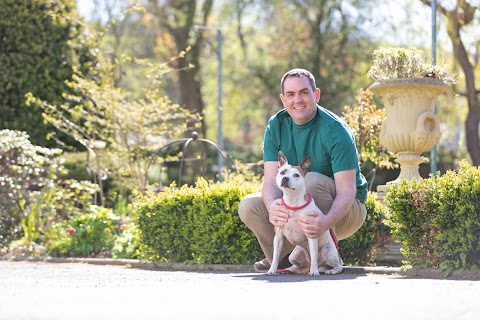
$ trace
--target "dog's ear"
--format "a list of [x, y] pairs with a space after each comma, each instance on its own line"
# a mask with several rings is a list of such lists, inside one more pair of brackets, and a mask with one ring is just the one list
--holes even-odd
[[300, 165], [300, 166], [305, 176], [309, 170], [311, 162], [311, 156], [308, 156], [308, 157], [304, 159]]
[[279, 168], [285, 166], [283, 165], [288, 164], [288, 161], [284, 154], [280, 151], [279, 150], [278, 156]]

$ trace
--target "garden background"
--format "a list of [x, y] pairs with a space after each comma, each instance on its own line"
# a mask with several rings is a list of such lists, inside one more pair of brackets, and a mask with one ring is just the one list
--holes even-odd
[[[65, 0], [55, 1], [2, 0], [0, 30], [2, 37], [0, 50], [1, 82], [0, 89], [1, 169], [0, 234], [4, 253], [43, 255], [101, 255], [169, 259], [170, 252], [147, 249], [146, 230], [138, 231], [142, 215], [150, 205], [167, 206], [170, 192], [151, 194], [146, 191], [152, 186], [169, 186], [179, 174], [161, 154], [161, 147], [175, 139], [188, 138], [194, 130], [202, 137], [219, 143], [236, 162], [232, 180], [238, 183], [219, 190], [254, 190], [258, 188], [261, 170], [263, 132], [268, 118], [281, 108], [279, 96], [279, 79], [289, 68], [302, 67], [312, 71], [322, 92], [321, 105], [344, 117], [365, 141], [378, 142], [379, 122], [382, 116], [382, 100], [365, 90], [373, 83], [367, 76], [374, 50], [381, 46], [418, 47], [431, 56], [431, 2], [427, 0], [383, 1], [277, 1], [273, 0], [203, 1], [78, 1]], [[450, 65], [460, 80], [453, 87], [454, 96], [442, 97], [437, 103], [442, 133], [437, 157], [439, 173], [458, 169], [462, 158], [477, 167], [480, 163], [480, 148], [478, 128], [480, 120], [479, 79], [480, 18], [478, 1], [438, 1], [436, 61]], [[369, 180], [371, 189], [398, 176], [391, 154], [373, 143], [361, 150], [362, 170]], [[220, 219], [214, 224], [227, 226], [241, 193], [231, 197], [233, 191], [226, 194], [227, 221]], [[179, 203], [191, 224], [196, 220], [188, 215], [199, 210], [197, 200], [187, 200], [189, 205]], [[200, 262], [213, 258], [204, 252], [200, 257], [188, 252], [175, 259]], [[236, 230], [240, 232], [229, 237], [245, 239], [240, 248], [253, 242], [246, 230]], [[158, 240], [156, 245], [165, 246], [179, 230], [170, 225], [169, 239]], [[370, 119], [370, 127], [358, 127], [358, 117]], [[221, 96], [222, 138], [219, 142], [219, 100]], [[219, 60], [222, 64], [222, 91], [220, 96], [218, 76]], [[422, 178], [430, 176], [427, 162], [421, 168]], [[243, 264], [257, 257], [244, 256]], [[205, 165], [217, 171], [213, 162]], [[219, 206], [217, 202], [202, 207]], [[217, 56], [221, 45], [222, 57]], [[214, 174], [206, 180], [217, 178]]]

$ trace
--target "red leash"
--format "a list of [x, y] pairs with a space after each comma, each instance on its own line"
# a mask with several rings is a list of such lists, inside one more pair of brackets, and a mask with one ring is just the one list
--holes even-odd
[[332, 229], [330, 227], [329, 231], [332, 238], [335, 244], [335, 246], [339, 255], [340, 255], [339, 250], [338, 242], [336, 237]]

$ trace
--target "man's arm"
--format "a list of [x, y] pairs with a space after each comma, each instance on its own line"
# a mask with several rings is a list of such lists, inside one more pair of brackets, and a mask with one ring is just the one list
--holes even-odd
[[356, 193], [356, 169], [350, 169], [352, 170], [341, 171], [334, 174], [336, 195], [329, 212], [324, 215], [319, 215], [315, 213], [309, 213], [307, 218], [299, 218], [298, 222], [300, 227], [308, 237], [314, 238], [319, 236], [339, 222], [347, 213], [350, 209], [355, 199]]
[[262, 198], [265, 205], [269, 213], [269, 220], [273, 225], [282, 226], [288, 221], [289, 210], [284, 207], [281, 202], [282, 192], [276, 184], [276, 177], [278, 170], [278, 162], [273, 161], [269, 161], [264, 163], [264, 181], [262, 187]]

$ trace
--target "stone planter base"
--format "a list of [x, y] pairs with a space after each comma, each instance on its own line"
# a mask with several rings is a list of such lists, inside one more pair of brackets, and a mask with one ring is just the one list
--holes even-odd
[[387, 266], [402, 266], [402, 261], [406, 257], [401, 253], [400, 249], [403, 248], [401, 244], [391, 239], [385, 246], [377, 249], [374, 257], [374, 261], [376, 265]]

